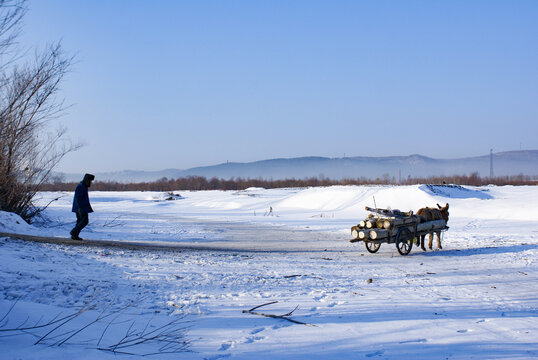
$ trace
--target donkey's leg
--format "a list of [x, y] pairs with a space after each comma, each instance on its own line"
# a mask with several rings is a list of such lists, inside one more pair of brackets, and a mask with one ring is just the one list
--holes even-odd
[[428, 246], [430, 250], [432, 249], [433, 235], [433, 233], [429, 233], [429, 237]]
[[425, 244], [425, 235], [421, 235], [419, 236], [420, 240], [420, 245], [422, 250], [425, 251], [426, 251]]
[[441, 242], [441, 237], [440, 239], [441, 232], [439, 231], [436, 232], [437, 238], [437, 242], [439, 250], [440, 249], [442, 249]]

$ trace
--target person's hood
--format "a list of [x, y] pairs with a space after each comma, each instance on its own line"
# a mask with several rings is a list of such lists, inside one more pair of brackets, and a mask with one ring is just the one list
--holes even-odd
[[82, 182], [86, 187], [90, 187], [91, 183], [95, 178], [95, 176], [87, 173], [88, 174], [85, 174], [83, 179]]

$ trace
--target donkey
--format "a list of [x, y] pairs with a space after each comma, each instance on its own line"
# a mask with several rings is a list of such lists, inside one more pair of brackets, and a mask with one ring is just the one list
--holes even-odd
[[[438, 209], [432, 208], [422, 208], [417, 211], [417, 215], [419, 215], [422, 223], [423, 222], [435, 220], [444, 220], [446, 225], [447, 221], [448, 223], [449, 213], [448, 211], [449, 206], [448, 202], [443, 208], [438, 203], [437, 205]], [[434, 232], [437, 236], [437, 241], [438, 249], [442, 249], [440, 236], [441, 230], [429, 232], [429, 239], [428, 246], [431, 251], [434, 234]], [[426, 252], [425, 245], [425, 235], [421, 235], [420, 238], [421, 249]]]

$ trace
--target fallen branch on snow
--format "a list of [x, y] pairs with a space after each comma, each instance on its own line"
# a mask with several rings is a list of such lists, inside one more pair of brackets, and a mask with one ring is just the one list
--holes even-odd
[[103, 227], [110, 227], [110, 228], [122, 226], [124, 225], [124, 223], [120, 221], [121, 217], [121, 214], [120, 216], [116, 216], [114, 219], [110, 220], [107, 219], [103, 225]]
[[[162, 325], [155, 324], [152, 317], [144, 326], [140, 327], [136, 320], [127, 320], [130, 324], [121, 338], [113, 340], [126, 322], [125, 320], [117, 320], [121, 317], [131, 317], [123, 312], [134, 305], [138, 301], [132, 301], [117, 310], [111, 310], [112, 301], [107, 304], [101, 312], [88, 322], [88, 320], [79, 320], [78, 324], [73, 321], [89, 310], [95, 310], [97, 306], [93, 298], [80, 309], [66, 316], [59, 314], [49, 321], [43, 321], [43, 317], [33, 324], [29, 324], [30, 316], [19, 325], [12, 327], [8, 326], [10, 315], [19, 300], [17, 299], [0, 319], [0, 337], [28, 334], [38, 339], [33, 345], [43, 344], [55, 346], [75, 345], [68, 342], [92, 326], [98, 329], [104, 325], [103, 320], [113, 317], [106, 325], [99, 338], [95, 349], [116, 354], [126, 354], [140, 356], [144, 356], [164, 354], [175, 354], [189, 351], [190, 343], [186, 336], [189, 327], [185, 325], [184, 316], [177, 317]], [[84, 340], [85, 345], [91, 343], [93, 339]], [[40, 329], [46, 334], [39, 334]], [[103, 344], [106, 339], [109, 345]], [[114, 327], [115, 331], [108, 331]]]
[[285, 314], [281, 315], [268, 314], [264, 313], [257, 312], [253, 311], [264, 306], [273, 304], [278, 303], [278, 301], [274, 301], [272, 302], [266, 303], [255, 307], [249, 310], [243, 310], [242, 313], [246, 313], [272, 318], [281, 319], [289, 321], [293, 323], [309, 326], [317, 326], [315, 325], [306, 323], [289, 318], [293, 313], [300, 306], [298, 306], [293, 310]]

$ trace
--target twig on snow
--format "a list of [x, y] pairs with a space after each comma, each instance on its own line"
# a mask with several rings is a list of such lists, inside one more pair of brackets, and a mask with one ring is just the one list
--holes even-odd
[[145, 356], [170, 353], [178, 353], [187, 351], [191, 343], [185, 337], [185, 333], [188, 328], [184, 326], [179, 322], [184, 318], [180, 317], [169, 322], [152, 330], [149, 330], [151, 320], [146, 325], [143, 330], [140, 331], [134, 328], [135, 322], [131, 324], [120, 341], [107, 347], [97, 347], [98, 350], [111, 352], [115, 354], [130, 354], [122, 349], [135, 348], [139, 345], [144, 344], [151, 343], [160, 345], [157, 352], [138, 355]]
[[121, 215], [117, 216], [114, 219], [110, 220], [107, 219], [103, 225], [103, 227], [111, 227], [109, 228], [115, 227], [122, 226], [125, 224], [118, 220], [121, 219]]
[[0, 323], [2, 323], [7, 317], [11, 312], [19, 300], [21, 298], [17, 298], [15, 302], [14, 302], [6, 313], [2, 318], [1, 320], [0, 318]]
[[313, 326], [315, 327], [316, 325], [311, 324], [295, 320], [289, 317], [290, 316], [292, 315], [294, 311], [298, 309], [299, 305], [298, 305], [291, 311], [285, 314], [281, 315], [268, 314], [264, 313], [257, 312], [253, 311], [264, 306], [270, 305], [273, 304], [278, 303], [278, 301], [273, 301], [268, 303], [267, 303], [254, 307], [251, 309], [247, 310], [243, 310], [242, 313], [247, 313], [266, 317], [286, 320], [293, 323], [309, 326]]
[[[0, 335], [1, 337], [18, 335], [22, 333], [31, 335], [38, 338], [34, 345], [48, 343], [52, 346], [67, 346], [69, 341], [90, 327], [102, 322], [105, 318], [113, 318], [106, 326], [97, 342], [95, 349], [116, 354], [124, 354], [142, 356], [188, 352], [191, 342], [185, 337], [189, 327], [185, 325], [184, 316], [178, 317], [160, 326], [152, 326], [153, 318], [148, 320], [142, 327], [138, 328], [135, 320], [131, 321], [122, 338], [110, 345], [102, 345], [105, 335], [111, 326], [124, 323], [123, 321], [117, 322], [118, 317], [124, 315], [124, 311], [137, 302], [133, 301], [116, 310], [110, 310], [111, 302], [92, 320], [83, 325], [77, 326], [62, 333], [57, 334], [66, 328], [68, 324], [85, 312], [96, 308], [93, 298], [77, 311], [65, 316], [56, 315], [52, 320], [42, 324], [42, 318], [33, 325], [28, 325], [29, 317], [16, 327], [8, 328], [0, 328], [0, 334], [7, 333], [7, 335]], [[6, 322], [17, 302], [15, 302], [1, 318], [0, 323]], [[42, 335], [33, 334], [30, 330], [45, 329], [46, 333]], [[145, 349], [147, 353], [140, 353]], [[144, 344], [144, 348], [139, 347]], [[131, 352], [125, 350], [134, 350]]]

